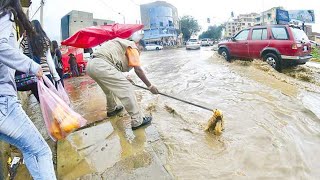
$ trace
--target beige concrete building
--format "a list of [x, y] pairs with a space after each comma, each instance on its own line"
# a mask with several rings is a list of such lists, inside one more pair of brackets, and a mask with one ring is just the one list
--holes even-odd
[[93, 19], [93, 26], [98, 26], [103, 25], [114, 24], [115, 22], [110, 20], [98, 19]]
[[248, 14], [241, 14], [235, 19], [231, 22], [227, 22], [225, 25], [225, 37], [231, 37], [235, 35], [238, 32], [243, 29], [253, 26], [255, 23], [255, 18], [260, 14], [255, 13], [252, 13]]
[[270, 9], [259, 14], [255, 19], [255, 25], [264, 25], [273, 24], [277, 24], [276, 17], [276, 10], [279, 9], [285, 9], [282, 7], [274, 7]]
[[93, 17], [93, 13], [80, 11], [73, 10], [70, 12], [61, 19], [61, 30], [62, 40], [66, 39], [71, 36], [78, 31], [83, 28], [93, 26], [103, 25], [112, 24], [116, 22], [111, 20], [95, 19]]

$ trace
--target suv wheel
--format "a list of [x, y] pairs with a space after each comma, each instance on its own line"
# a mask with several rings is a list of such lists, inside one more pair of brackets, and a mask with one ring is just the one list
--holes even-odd
[[220, 51], [220, 55], [224, 57], [223, 58], [227, 61], [230, 62], [230, 58], [231, 60], [230, 55], [227, 49], [226, 48], [222, 48]]
[[281, 62], [277, 55], [276, 55], [273, 53], [269, 53], [264, 56], [264, 60], [275, 69], [278, 71], [281, 71]]
[[160, 50], [159, 47], [156, 47], [156, 50]]

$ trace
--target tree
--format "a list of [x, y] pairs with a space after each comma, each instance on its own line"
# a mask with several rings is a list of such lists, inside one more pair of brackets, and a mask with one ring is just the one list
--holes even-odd
[[191, 16], [183, 16], [180, 21], [181, 33], [182, 31], [184, 40], [186, 40], [190, 39], [191, 35], [194, 33], [196, 33], [200, 31], [201, 29], [198, 23], [198, 21]]
[[203, 32], [199, 37], [201, 39], [205, 38], [209, 38], [212, 39], [217, 40], [221, 38], [222, 34], [223, 27], [222, 26], [218, 26], [214, 25], [215, 26], [209, 26], [207, 31]]

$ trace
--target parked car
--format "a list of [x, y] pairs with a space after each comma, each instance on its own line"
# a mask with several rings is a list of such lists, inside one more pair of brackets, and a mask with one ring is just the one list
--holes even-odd
[[205, 38], [206, 39], [202, 39], [200, 44], [202, 45], [200, 46], [210, 46], [209, 39]]
[[200, 41], [199, 43], [198, 39], [189, 39], [186, 43], [186, 48], [187, 50], [192, 49], [200, 49]]
[[155, 44], [146, 44], [146, 48], [145, 46], [146, 50], [159, 50], [163, 49], [163, 46]]
[[242, 30], [229, 40], [218, 44], [218, 53], [224, 57], [228, 62], [233, 58], [245, 58], [249, 59], [258, 58], [262, 58], [270, 65], [277, 70], [281, 70], [284, 65], [292, 65], [305, 64], [308, 60], [312, 58], [311, 53], [311, 45], [307, 36], [304, 31], [298, 28], [292, 27], [288, 25], [269, 25], [267, 26], [256, 26], [246, 29]]
[[200, 46], [212, 46], [214, 43], [214, 41], [210, 39], [206, 38], [204, 39], [202, 39], [200, 44], [202, 45]]

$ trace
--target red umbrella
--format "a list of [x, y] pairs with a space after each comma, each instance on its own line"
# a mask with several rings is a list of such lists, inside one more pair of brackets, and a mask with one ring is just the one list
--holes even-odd
[[118, 37], [124, 39], [128, 38], [135, 32], [142, 29], [144, 25], [136, 24], [111, 24], [113, 25], [96, 26], [85, 28], [84, 28], [80, 30], [72, 36], [65, 40], [60, 44], [70, 46], [81, 48], [90, 48], [98, 45], [103, 43], [104, 42]]

